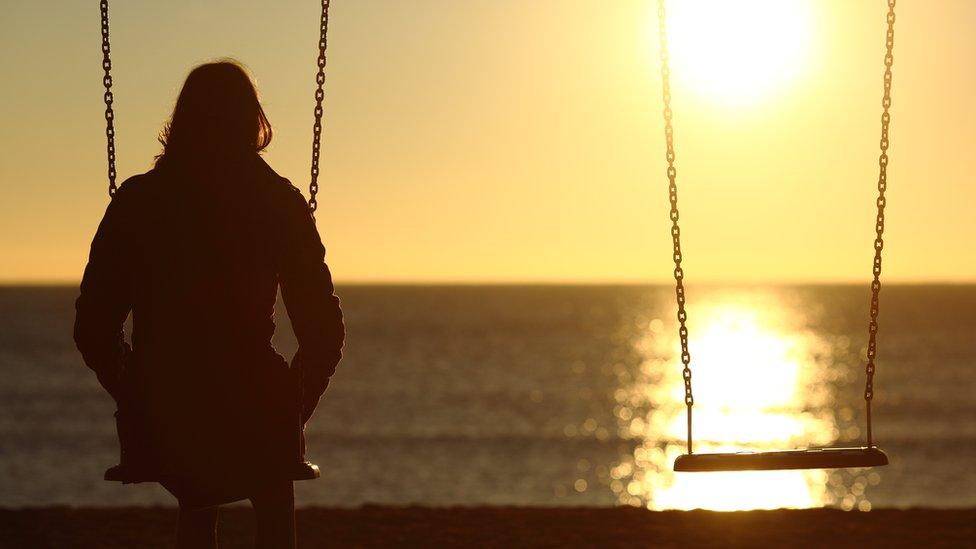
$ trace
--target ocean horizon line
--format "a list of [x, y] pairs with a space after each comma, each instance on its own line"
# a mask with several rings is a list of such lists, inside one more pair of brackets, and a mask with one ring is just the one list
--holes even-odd
[[[608, 280], [565, 279], [511, 279], [489, 280], [467, 279], [425, 280], [398, 279], [380, 280], [360, 279], [335, 279], [336, 287], [531, 287], [536, 286], [559, 287], [666, 287], [674, 285], [674, 281], [665, 279], [657, 280], [614, 279]], [[736, 279], [725, 280], [717, 279], [692, 280], [684, 279], [684, 286], [716, 287], [720, 286], [749, 287], [835, 287], [870, 286], [870, 280], [849, 280], [845, 279], [831, 280], [772, 280], [768, 281]], [[881, 280], [884, 287], [947, 287], [976, 286], [976, 280], [918, 280], [907, 279], [889, 281]], [[0, 280], [0, 289], [27, 288], [57, 288], [78, 287], [81, 280]]]

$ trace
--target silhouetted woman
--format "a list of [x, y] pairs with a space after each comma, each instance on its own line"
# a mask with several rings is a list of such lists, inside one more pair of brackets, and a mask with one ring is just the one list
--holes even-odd
[[[139, 442], [139, 480], [158, 480], [180, 501], [178, 544], [185, 547], [214, 547], [218, 504], [250, 498], [256, 511], [258, 546], [282, 548], [295, 545], [293, 485], [288, 472], [295, 465], [300, 416], [310, 418], [340, 359], [344, 333], [341, 310], [324, 257], [325, 251], [301, 192], [274, 172], [258, 154], [271, 142], [272, 132], [249, 76], [239, 64], [228, 61], [200, 65], [188, 75], [171, 118], [160, 136], [164, 148], [150, 172], [130, 178], [120, 186], [95, 235], [76, 306], [75, 340], [86, 362], [131, 422]], [[279, 286], [300, 346], [291, 366], [300, 362], [304, 378], [302, 397], [286, 362], [270, 344], [275, 327], [273, 310]], [[124, 342], [123, 322], [131, 311], [133, 318], [132, 349]]]

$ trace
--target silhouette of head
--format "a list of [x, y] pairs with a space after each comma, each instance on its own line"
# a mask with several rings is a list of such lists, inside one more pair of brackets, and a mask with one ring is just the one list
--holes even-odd
[[244, 67], [234, 60], [223, 60], [198, 66], [189, 73], [178, 98], [172, 115], [159, 136], [164, 151], [157, 157], [157, 164], [184, 161], [210, 163], [257, 153], [267, 147], [272, 138], [272, 128], [260, 104], [254, 83]]

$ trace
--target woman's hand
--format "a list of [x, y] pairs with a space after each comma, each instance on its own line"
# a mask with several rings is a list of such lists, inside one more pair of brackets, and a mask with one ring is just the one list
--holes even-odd
[[117, 406], [121, 404], [122, 394], [123, 396], [122, 370], [110, 373], [101, 373], [97, 375], [98, 380], [102, 387], [108, 392], [115, 402]]
[[326, 379], [324, 385], [320, 387], [304, 387], [301, 404], [302, 414], [302, 421], [304, 425], [312, 416], [323, 394], [329, 383], [328, 379]]
[[310, 419], [329, 384], [330, 378], [319, 371], [307, 369], [303, 362], [301, 350], [293, 358], [290, 369], [299, 392], [301, 411], [301, 418], [304, 425]]

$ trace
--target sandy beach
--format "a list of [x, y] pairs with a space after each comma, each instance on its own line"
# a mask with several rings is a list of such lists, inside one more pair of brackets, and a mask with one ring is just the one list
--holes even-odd
[[[681, 512], [655, 512], [632, 508], [526, 508], [500, 507], [440, 508], [366, 506], [356, 509], [304, 508], [297, 513], [301, 547], [368, 547], [395, 546], [480, 547], [531, 546], [537, 547], [578, 546], [621, 547], [650, 546], [677, 547], [701, 546], [922, 547], [976, 547], [976, 510], [880, 510], [864, 513], [827, 509], [760, 511], [725, 513], [703, 511]], [[7, 548], [62, 548], [169, 547], [172, 543], [177, 510], [170, 508], [56, 508], [0, 509], [0, 546]], [[220, 533], [222, 547], [250, 547], [253, 525], [249, 507], [222, 509]]]

